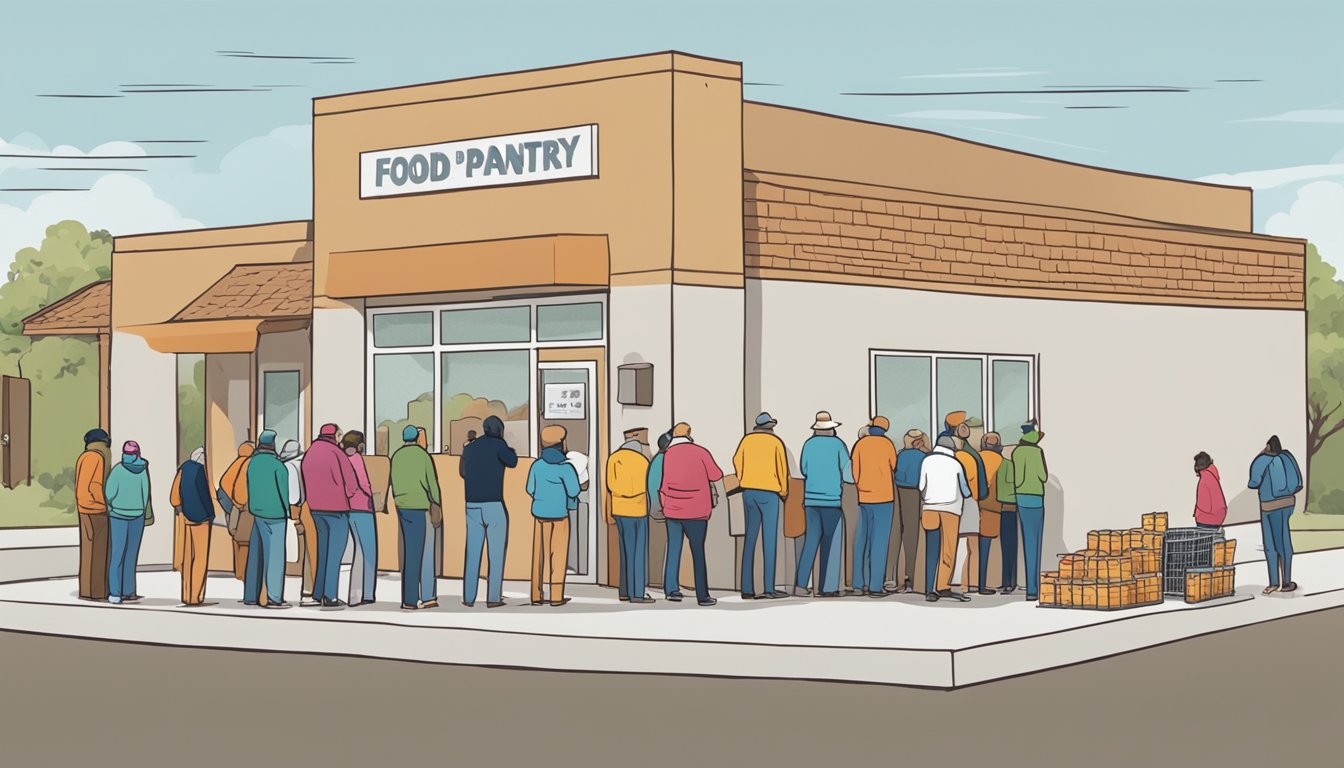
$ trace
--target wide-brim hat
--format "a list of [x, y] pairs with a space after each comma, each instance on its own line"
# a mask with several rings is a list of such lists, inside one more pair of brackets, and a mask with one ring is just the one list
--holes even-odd
[[815, 421], [811, 428], [814, 430], [822, 430], [835, 429], [843, 425], [839, 422], [834, 420], [829, 412], [824, 411], [820, 411], [816, 413]]

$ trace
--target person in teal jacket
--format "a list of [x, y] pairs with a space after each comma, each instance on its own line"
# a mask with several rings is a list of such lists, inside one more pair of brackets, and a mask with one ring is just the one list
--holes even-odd
[[136, 573], [139, 551], [146, 522], [146, 513], [152, 503], [147, 461], [142, 458], [139, 444], [134, 441], [126, 441], [123, 446], [121, 461], [110, 471], [105, 484], [105, 496], [108, 508], [110, 537], [109, 584], [109, 602], [118, 604], [143, 600], [136, 590]]
[[581, 491], [580, 479], [574, 466], [567, 461], [564, 446], [566, 431], [561, 425], [550, 425], [543, 429], [541, 435], [542, 450], [539, 459], [531, 464], [526, 483], [526, 491], [532, 499], [531, 513], [534, 518], [533, 561], [531, 580], [531, 604], [543, 604], [543, 586], [549, 585], [549, 601], [552, 606], [561, 606], [570, 601], [564, 595], [570, 528], [569, 513]]
[[808, 584], [812, 577], [812, 568], [819, 549], [821, 555], [814, 593], [821, 597], [840, 597], [840, 559], [831, 556], [839, 541], [836, 536], [843, 522], [841, 501], [844, 484], [853, 484], [852, 461], [848, 447], [835, 431], [842, 423], [833, 420], [829, 412], [818, 412], [812, 426], [813, 434], [804, 444], [799, 459], [799, 468], [804, 478], [804, 509], [806, 517], [805, 535], [795, 582], [794, 595], [801, 596], [809, 594]]
[[249, 509], [255, 518], [249, 544], [244, 583], [244, 605], [259, 605], [261, 586], [264, 580], [267, 596], [264, 608], [286, 609], [291, 605], [283, 599], [286, 531], [289, 514], [289, 470], [276, 454], [277, 432], [265, 429], [259, 436], [255, 452], [247, 465], [246, 476]]
[[1248, 487], [1257, 490], [1260, 504], [1263, 543], [1269, 575], [1269, 584], [1262, 593], [1267, 595], [1277, 591], [1288, 593], [1298, 590], [1291, 577], [1293, 551], [1289, 522], [1295, 507], [1295, 495], [1303, 489], [1303, 479], [1300, 467], [1291, 453], [1283, 448], [1278, 435], [1270, 437], [1263, 452], [1256, 456], [1250, 467]]
[[1037, 601], [1039, 592], [1040, 566], [1044, 516], [1044, 494], [1049, 475], [1044, 453], [1039, 445], [1045, 434], [1041, 431], [1033, 419], [1022, 426], [1023, 434], [1019, 443], [1012, 453], [1013, 485], [1021, 528], [1026, 574], [1026, 600]]

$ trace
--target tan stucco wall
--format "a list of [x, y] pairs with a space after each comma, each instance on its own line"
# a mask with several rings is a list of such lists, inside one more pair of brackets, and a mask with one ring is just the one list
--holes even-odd
[[172, 508], [168, 502], [176, 469], [177, 441], [176, 386], [176, 360], [174, 355], [160, 353], [150, 349], [143, 339], [132, 334], [113, 332], [110, 375], [113, 407], [110, 429], [114, 460], [118, 457], [123, 441], [134, 440], [140, 444], [142, 456], [150, 463], [151, 492], [154, 500], [155, 524], [145, 529], [140, 558], [141, 565], [157, 565], [171, 563], [173, 540]]

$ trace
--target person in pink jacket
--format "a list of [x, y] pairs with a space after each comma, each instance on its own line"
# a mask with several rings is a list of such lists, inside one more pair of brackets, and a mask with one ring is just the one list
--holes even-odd
[[364, 456], [365, 438], [362, 432], [352, 430], [344, 434], [341, 445], [351, 464], [356, 480], [355, 493], [350, 502], [349, 524], [354, 544], [351, 573], [347, 601], [351, 607], [375, 603], [377, 552], [377, 540], [372, 491]]
[[357, 495], [358, 483], [351, 461], [339, 444], [340, 430], [336, 424], [324, 424], [303, 458], [300, 468], [305, 494], [317, 529], [318, 561], [314, 576], [312, 603], [304, 604], [337, 607], [347, 605], [337, 597], [340, 563], [350, 532], [349, 517], [351, 501]]
[[[694, 569], [697, 600], [700, 606], [712, 606], [717, 602], [708, 592], [705, 550], [708, 523], [714, 503], [712, 485], [725, 476], [707, 449], [695, 444], [691, 438], [691, 426], [680, 422], [673, 429], [673, 437], [664, 455], [659, 495], [666, 521], [668, 534], [667, 560], [664, 579], [666, 584], [675, 584], [683, 536], [689, 541]], [[670, 593], [667, 599], [675, 601], [681, 598], [679, 593]]]
[[1200, 452], [1194, 456], [1194, 469], [1198, 479], [1197, 492], [1194, 516], [1197, 527], [1205, 529], [1221, 529], [1227, 514], [1227, 505], [1220, 481], [1220, 475], [1209, 454], [1205, 452]]

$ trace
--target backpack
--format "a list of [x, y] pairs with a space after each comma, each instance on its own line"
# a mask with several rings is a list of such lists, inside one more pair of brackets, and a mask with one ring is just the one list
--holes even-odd
[[1279, 461], [1284, 480], [1285, 488], [1271, 488], [1276, 497], [1287, 497], [1301, 492], [1303, 488], [1303, 480], [1298, 463], [1289, 451], [1285, 450], [1275, 458]]

